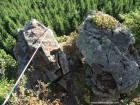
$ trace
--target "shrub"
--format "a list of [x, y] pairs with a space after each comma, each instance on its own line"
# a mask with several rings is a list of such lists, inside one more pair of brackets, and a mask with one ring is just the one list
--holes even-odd
[[12, 80], [8, 82], [8, 80], [4, 78], [1, 78], [0, 81], [0, 104], [2, 104], [4, 100], [4, 99], [8, 94], [12, 88], [12, 87], [14, 83], [14, 81]]
[[118, 22], [116, 19], [108, 15], [104, 14], [95, 14], [97, 15], [93, 15], [91, 18], [92, 21], [96, 28], [103, 29], [109, 29], [109, 30], [116, 26]]
[[7, 77], [9, 79], [15, 79], [15, 78], [17, 75], [16, 76], [17, 72], [16, 74], [17, 68], [17, 64], [15, 60], [14, 61], [13, 57], [8, 54], [2, 49], [0, 49], [0, 75], [3, 76]]
[[9, 102], [10, 104], [11, 105], [62, 105], [62, 102], [61, 104], [60, 99], [58, 99], [50, 100], [49, 97], [50, 92], [51, 92], [48, 87], [49, 85], [49, 83], [45, 84], [44, 82], [38, 81], [38, 85], [36, 85], [37, 91], [31, 90], [33, 89], [28, 89], [25, 87], [25, 83], [24, 82], [26, 81], [22, 81], [17, 87], [17, 91], [14, 93], [13, 94]]
[[131, 11], [130, 13], [126, 14], [122, 14], [120, 15], [121, 19], [125, 20], [123, 22], [123, 23], [125, 26], [131, 30], [133, 35], [134, 35], [135, 39], [135, 46], [139, 51], [140, 47], [140, 20], [139, 22], [140, 18], [140, 11], [138, 10], [134, 10], [136, 11]]

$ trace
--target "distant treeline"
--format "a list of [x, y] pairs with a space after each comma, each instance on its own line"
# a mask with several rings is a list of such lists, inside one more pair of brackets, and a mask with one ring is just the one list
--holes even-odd
[[58, 36], [65, 35], [63, 34], [68, 34], [76, 29], [82, 22], [85, 18], [89, 10], [99, 10], [109, 14], [113, 16], [118, 19], [120, 12], [121, 14], [130, 12], [130, 11], [135, 9], [140, 5], [140, 1], [138, 0], [0, 0], [0, 49], [3, 49], [6, 53], [12, 55], [13, 57], [13, 50], [12, 52], [13, 47], [15, 44], [17, 39], [16, 30], [21, 27], [30, 20], [34, 18], [41, 22], [42, 23], [47, 26], [50, 26]]

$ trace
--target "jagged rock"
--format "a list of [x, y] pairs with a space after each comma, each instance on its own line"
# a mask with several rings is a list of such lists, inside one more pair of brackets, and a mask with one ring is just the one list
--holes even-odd
[[[94, 93], [95, 94], [102, 97], [108, 97], [113, 96], [118, 98], [121, 93], [127, 93], [135, 89], [139, 81], [140, 77], [140, 72], [139, 68], [140, 64], [140, 59], [138, 54], [136, 50], [132, 45], [134, 44], [134, 40], [133, 36], [129, 30], [128, 30], [120, 23], [112, 17], [108, 15], [101, 12], [91, 11], [79, 29], [79, 36], [77, 37], [76, 44], [85, 59], [86, 63], [90, 66], [90, 68], [87, 73], [88, 77], [92, 84], [92, 89]], [[113, 23], [108, 22], [111, 20], [114, 21], [115, 25], [113, 24], [115, 26], [109, 26], [109, 28], [107, 28], [107, 26]], [[104, 21], [106, 21], [106, 25], [104, 27]], [[95, 19], [97, 20], [92, 20]]]
[[54, 36], [52, 31], [50, 28], [46, 27], [38, 22], [38, 21], [34, 19], [28, 23], [24, 26], [24, 28], [18, 30], [18, 41], [14, 48], [14, 53], [16, 58], [19, 65], [19, 69], [18, 73], [20, 74], [27, 63], [34, 52], [38, 47], [45, 34], [46, 36], [42, 43], [41, 47], [40, 47], [32, 61], [32, 63], [31, 65], [33, 66], [34, 70], [30, 70], [29, 74], [28, 72], [29, 79], [32, 83], [36, 82], [38, 80], [43, 80], [44, 82], [49, 81], [53, 81], [68, 73], [69, 72], [68, 63], [66, 56], [67, 55], [63, 52], [61, 50], [57, 41]]

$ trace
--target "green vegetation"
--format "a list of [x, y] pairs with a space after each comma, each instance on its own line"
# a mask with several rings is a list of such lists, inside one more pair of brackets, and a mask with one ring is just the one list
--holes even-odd
[[108, 15], [104, 14], [104, 15], [97, 14], [95, 15], [94, 15], [91, 17], [92, 21], [96, 28], [107, 29], [111, 29], [117, 25], [118, 21], [114, 18]]
[[[25, 87], [26, 81], [27, 78], [24, 76], [21, 81], [19, 85], [17, 86], [18, 94], [17, 96], [17, 93], [13, 93], [11, 99], [10, 97], [9, 105], [62, 105], [62, 104], [59, 99], [50, 100], [47, 98], [45, 97], [48, 97], [49, 94], [51, 94], [51, 90], [48, 88], [50, 84], [49, 83], [45, 84], [44, 82], [38, 81], [38, 85], [35, 86], [38, 87], [36, 91], [36, 92], [33, 90]], [[40, 100], [40, 95], [43, 99], [44, 100]]]
[[[85, 18], [86, 17], [89, 10], [96, 10], [104, 12], [113, 16], [118, 20], [123, 21], [125, 21], [123, 23], [131, 30], [134, 35], [136, 39], [136, 47], [139, 48], [140, 42], [140, 35], [139, 37], [140, 31], [139, 32], [140, 24], [140, 10], [136, 10], [140, 8], [140, 1], [138, 0], [41, 0], [0, 0], [0, 74], [4, 77], [1, 77], [0, 82], [0, 103], [2, 103], [3, 99], [13, 84], [13, 82], [9, 82], [9, 80], [11, 80], [16, 79], [17, 75], [17, 64], [14, 58], [13, 49], [13, 48], [16, 43], [17, 38], [16, 31], [17, 29], [22, 27], [30, 20], [34, 18], [41, 22], [42, 23], [46, 26], [50, 26], [51, 28], [57, 36], [61, 36], [57, 40], [61, 42], [68, 40], [72, 41], [74, 39], [65, 35], [67, 35], [71, 34], [70, 33], [75, 31]], [[107, 16], [101, 17], [97, 15], [97, 16], [92, 17], [92, 20], [94, 24], [96, 24], [97, 28], [101, 28], [110, 29], [114, 27], [117, 23], [117, 21], [113, 18], [111, 18]], [[89, 96], [84, 96], [88, 98], [86, 98], [87, 104], [89, 101]], [[72, 46], [71, 51], [72, 52], [74, 48]], [[120, 18], [119, 14], [122, 14]], [[65, 36], [63, 37], [62, 37], [64, 34]], [[7, 84], [7, 86], [4, 85]], [[103, 24], [106, 23], [108, 24]]]
[[16, 79], [14, 78], [18, 75], [16, 75], [17, 69], [17, 64], [15, 60], [14, 58], [13, 60], [13, 57], [5, 52], [3, 49], [0, 49], [0, 74], [5, 76], [6, 77], [10, 80], [11, 79]]
[[2, 104], [4, 100], [4, 98], [8, 95], [11, 90], [13, 85], [14, 85], [14, 81], [12, 80], [11, 79], [8, 83], [7, 80], [8, 79], [2, 78], [0, 80], [0, 104]]
[[0, 5], [0, 32], [0, 48], [4, 49], [7, 53], [12, 55], [13, 57], [12, 49], [16, 42], [17, 37], [16, 34], [16, 30], [21, 27], [30, 20], [34, 18], [43, 23], [44, 25], [49, 26], [53, 29], [56, 34], [60, 36], [61, 35], [66, 34], [66, 35], [70, 33], [76, 29], [82, 22], [85, 18], [89, 10], [99, 10], [112, 15], [116, 18], [118, 19], [118, 15], [121, 13], [127, 13], [131, 10], [135, 9], [136, 7], [140, 5], [139, 0], [116, 0], [118, 1], [110, 0], [60, 0], [42, 0], [44, 1], [36, 0], [1, 0]]
[[130, 13], [126, 14], [121, 14], [120, 17], [124, 20], [123, 24], [129, 29], [131, 30], [136, 40], [135, 43], [136, 48], [140, 49], [138, 48], [140, 48], [140, 11], [138, 10], [134, 10], [136, 11], [131, 11]]

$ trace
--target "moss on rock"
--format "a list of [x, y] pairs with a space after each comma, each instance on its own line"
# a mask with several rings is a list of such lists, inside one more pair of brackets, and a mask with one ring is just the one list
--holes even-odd
[[92, 16], [91, 19], [96, 28], [103, 29], [108, 29], [109, 30], [116, 26], [118, 22], [116, 19], [108, 15], [104, 14], [96, 14]]

